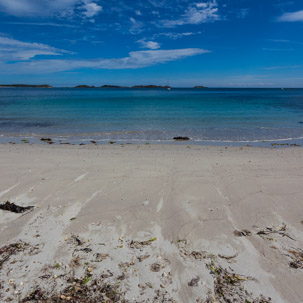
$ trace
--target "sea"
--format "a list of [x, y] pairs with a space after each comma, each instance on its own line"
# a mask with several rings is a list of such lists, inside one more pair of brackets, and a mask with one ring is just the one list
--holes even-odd
[[[131, 143], [135, 144], [158, 143], [198, 144], [207, 145], [232, 145], [237, 146], [247, 145], [271, 147], [303, 145], [303, 89], [264, 89], [212, 88], [203, 89], [173, 88], [169, 91], [165, 89], [152, 89], [58, 88], [0, 88], [0, 143], [12, 142], [17, 143], [43, 143], [40, 138], [50, 138], [56, 143], [87, 144], [94, 140], [97, 144], [111, 143], [122, 144]], [[175, 141], [174, 137], [189, 137], [189, 141]]]

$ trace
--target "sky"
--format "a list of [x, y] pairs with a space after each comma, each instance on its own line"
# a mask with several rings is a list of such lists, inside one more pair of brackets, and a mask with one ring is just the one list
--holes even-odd
[[100, 86], [105, 84], [122, 85], [154, 84], [187, 87], [198, 85], [213, 87], [303, 87], [303, 0], [213, 0], [207, 1], [169, 0], [5, 0], [0, 0], [0, 84], [24, 83], [29, 84], [47, 84], [55, 86], [73, 86], [81, 84]]

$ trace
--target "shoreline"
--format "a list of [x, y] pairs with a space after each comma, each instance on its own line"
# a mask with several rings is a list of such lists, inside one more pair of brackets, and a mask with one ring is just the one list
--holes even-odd
[[10, 246], [9, 254], [0, 267], [0, 300], [4, 302], [10, 298], [15, 302], [37, 302], [48, 299], [58, 302], [97, 302], [108, 299], [117, 302], [225, 302], [228, 298], [234, 298], [241, 302], [303, 302], [301, 287], [303, 280], [303, 267], [294, 252], [299, 253], [303, 246], [302, 184], [303, 150], [297, 147], [282, 149], [206, 146], [190, 145], [135, 145], [87, 145], [83, 146], [63, 145], [0, 144], [0, 203], [8, 200], [22, 206], [35, 206], [31, 212], [20, 214], [0, 210], [1, 247], [16, 244], [16, 249]]
[[227, 140], [223, 141], [215, 140], [196, 140], [189, 138], [189, 140], [174, 140], [173, 138], [169, 140], [156, 140], [134, 139], [96, 139], [92, 136], [91, 138], [79, 138], [63, 136], [62, 137], [45, 135], [35, 136], [20, 136], [16, 137], [4, 136], [0, 137], [0, 144], [15, 144], [44, 145], [48, 144], [51, 145], [71, 145], [75, 146], [80, 145], [80, 146], [99, 145], [118, 145], [122, 146], [129, 145], [178, 145], [201, 146], [207, 147], [211, 146], [224, 147], [247, 147], [270, 148], [278, 148], [301, 147], [303, 146], [303, 138], [294, 138], [278, 139], [246, 141], [231, 141]]

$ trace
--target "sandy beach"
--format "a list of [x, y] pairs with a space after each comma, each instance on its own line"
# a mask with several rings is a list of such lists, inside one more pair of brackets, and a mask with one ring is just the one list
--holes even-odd
[[0, 209], [0, 302], [246, 302], [285, 302], [298, 303], [303, 302], [303, 186], [303, 148], [272, 149], [243, 147], [209, 147], [178, 145], [89, 145], [82, 146], [56, 145], [0, 144], [0, 203], [9, 201], [21, 206], [35, 206], [30, 211], [19, 214]]

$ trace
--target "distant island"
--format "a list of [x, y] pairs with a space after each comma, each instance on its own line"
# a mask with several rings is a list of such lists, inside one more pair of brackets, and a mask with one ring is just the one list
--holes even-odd
[[100, 87], [103, 88], [130, 88], [125, 86], [111, 85], [104, 85]]
[[8, 88], [12, 87], [17, 88], [52, 88], [52, 86], [45, 84], [39, 85], [35, 85], [19, 84], [11, 84], [7, 85], [0, 85], [1, 88]]
[[74, 87], [75, 88], [131, 88], [135, 89], [140, 88], [145, 88], [154, 89], [154, 88], [158, 89], [159, 88], [168, 89], [172, 88], [170, 86], [166, 86], [152, 85], [137, 85], [130, 87], [126, 86], [110, 85], [104, 85], [100, 87], [91, 86], [87, 85], [79, 85]]
[[[78, 85], [72, 88], [113, 88], [118, 89], [122, 88], [139, 89], [165, 89], [169, 90], [173, 87], [169, 86], [153, 85], [137, 85], [129, 87], [129, 86], [109, 85], [98, 86], [82, 85]], [[0, 84], [0, 88], [52, 88], [54, 87], [46, 84], [39, 85], [19, 84]], [[201, 86], [195, 86], [192, 88], [197, 89], [205, 89], [209, 87]]]
[[77, 85], [79, 86], [75, 86], [74, 88], [95, 88], [95, 86], [81, 85]]

